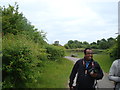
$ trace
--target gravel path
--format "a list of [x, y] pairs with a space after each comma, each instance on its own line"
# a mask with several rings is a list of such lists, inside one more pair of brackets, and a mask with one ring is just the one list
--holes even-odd
[[[108, 80], [108, 74], [106, 73], [104, 73], [104, 76], [102, 80], [98, 80], [98, 85], [97, 83], [98, 90], [100, 89], [98, 88], [110, 88], [108, 89], [113, 90], [114, 84], [113, 82]], [[74, 62], [74, 63], [80, 58], [76, 58], [67, 56], [64, 58], [66, 58]], [[74, 83], [76, 79], [77, 78], [75, 78]], [[76, 83], [72, 84], [75, 85], [75, 84]]]

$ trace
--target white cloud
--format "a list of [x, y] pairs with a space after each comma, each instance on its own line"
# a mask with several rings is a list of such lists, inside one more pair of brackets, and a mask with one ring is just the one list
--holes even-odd
[[[79, 40], [90, 41], [90, 42], [100, 38], [112, 36], [116, 36], [112, 34], [117, 32], [117, 24], [116, 26], [117, 20], [117, 14], [116, 16], [114, 12], [113, 14], [113, 9], [109, 8], [105, 9], [107, 10], [107, 12], [103, 12], [103, 9], [107, 7], [111, 7], [109, 4], [106, 6], [102, 6], [102, 4], [99, 4], [100, 2], [105, 3], [113, 2], [117, 4], [118, 0], [5, 0], [3, 1], [2, 1], [1, 5], [5, 5], [9, 3], [10, 4], [14, 5], [14, 2], [18, 2], [20, 8], [19, 8], [21, 13], [22, 11], [23, 13], [28, 20], [37, 28], [40, 30], [42, 29], [43, 30], [46, 32], [47, 32], [47, 37], [49, 41], [49, 43], [53, 43], [55, 40], [59, 40], [63, 42], [60, 43], [64, 44], [67, 43], [68, 40], [74, 39]], [[94, 3], [99, 6], [97, 8], [95, 7], [93, 8], [90, 6], [91, 2], [93, 5]], [[101, 12], [99, 12], [98, 8], [101, 8]], [[112, 7], [114, 8], [116, 9], [118, 9], [113, 6]], [[102, 16], [105, 14], [107, 16]], [[95, 10], [94, 8], [96, 8], [97, 9]]]

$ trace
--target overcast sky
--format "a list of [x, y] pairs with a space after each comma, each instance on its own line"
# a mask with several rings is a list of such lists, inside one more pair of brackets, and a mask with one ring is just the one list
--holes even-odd
[[118, 1], [120, 0], [2, 0], [0, 3], [1, 6], [5, 5], [6, 6], [9, 4], [14, 5], [14, 2], [17, 2], [19, 6], [19, 11], [23, 13], [23, 14], [31, 23], [33, 25], [40, 30], [42, 30], [47, 33], [48, 44], [49, 43], [51, 44], [55, 42], [53, 41], [58, 41], [63, 45], [67, 43], [70, 40], [86, 41], [90, 43], [93, 42], [95, 42], [104, 38], [106, 39], [111, 37], [115, 38], [117, 35], [118, 34], [114, 34], [118, 32]]

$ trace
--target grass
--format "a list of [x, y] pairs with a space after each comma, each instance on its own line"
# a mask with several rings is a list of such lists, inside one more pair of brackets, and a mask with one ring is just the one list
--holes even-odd
[[113, 61], [108, 54], [102, 53], [100, 54], [95, 54], [94, 56], [94, 60], [98, 62], [103, 70], [104, 72], [108, 73], [110, 68]]
[[[39, 72], [42, 72], [40, 73], [36, 73], [35, 76], [37, 77], [34, 83], [29, 83], [27, 84], [29, 88], [67, 88], [69, 77], [70, 74], [73, 66], [73, 62], [68, 60], [64, 58], [59, 61], [46, 61], [42, 62], [44, 63], [43, 65], [45, 66], [35, 69]], [[94, 60], [98, 62], [103, 70], [103, 71], [108, 73], [109, 71], [109, 69], [113, 61], [114, 60], [111, 60], [109, 55], [104, 53], [100, 53], [98, 54], [94, 54]], [[73, 54], [77, 54], [79, 57], [76, 58], [83, 58], [84, 56], [83, 52], [78, 52], [80, 53], [76, 52], [78, 53], [71, 53]], [[69, 52], [67, 52], [66, 55], [69, 56], [72, 54]]]
[[[38, 82], [34, 83], [29, 84], [31, 83], [28, 84], [29, 88], [67, 88], [69, 77], [73, 64], [73, 62], [68, 60], [64, 58], [62, 60], [58, 62], [52, 61], [45, 61], [44, 63], [44, 67], [42, 69], [42, 73], [35, 76], [38, 76], [37, 81]], [[38, 68], [38, 71], [41, 71], [41, 68]]]
[[[94, 60], [98, 62], [103, 70], [104, 72], [108, 73], [111, 65], [113, 61], [110, 57], [109, 54], [104, 53], [100, 53], [98, 54], [94, 54], [93, 56]], [[75, 58], [83, 58], [84, 57], [84, 53], [82, 52], [69, 52], [71, 51], [68, 52], [67, 50], [66, 55], [69, 56], [72, 54], [74, 54], [78, 56]]]
[[73, 54], [77, 55], [77, 58], [83, 58], [84, 56], [83, 52], [66, 52], [66, 56], [71, 56]]

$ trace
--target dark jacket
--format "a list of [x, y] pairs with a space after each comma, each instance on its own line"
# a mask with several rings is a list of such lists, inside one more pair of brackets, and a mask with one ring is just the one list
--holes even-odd
[[[86, 68], [84, 64], [83, 66], [83, 60], [85, 61], [84, 57], [83, 59], [81, 59], [76, 62], [72, 70], [70, 77], [70, 81], [69, 86], [71, 87], [73, 83], [73, 81], [77, 73], [77, 77], [76, 84], [77, 85], [81, 88], [93, 88], [95, 80], [96, 79], [97, 80], [102, 79], [103, 75], [103, 72], [99, 65], [96, 61], [92, 60], [91, 61], [87, 69]], [[90, 73], [91, 68], [93, 68], [94, 68], [97, 73], [98, 74], [96, 78], [91, 77], [89, 73]], [[87, 72], [85, 75], [85, 70], [87, 70]], [[93, 67], [92, 62], [94, 63], [94, 67]]]

